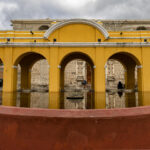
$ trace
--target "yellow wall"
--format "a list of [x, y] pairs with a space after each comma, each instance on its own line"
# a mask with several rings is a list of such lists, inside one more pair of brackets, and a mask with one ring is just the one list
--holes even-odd
[[49, 37], [50, 41], [53, 41], [53, 38], [56, 38], [57, 40], [57, 42], [93, 42], [97, 41], [98, 38], [102, 38], [100, 39], [104, 40], [104, 37], [98, 30], [91, 26], [87, 25], [75, 24], [71, 24], [73, 25], [67, 25], [55, 31], [51, 34], [51, 37]]
[[[36, 46], [30, 47], [4, 46], [0, 46], [0, 57], [4, 64], [4, 82], [3, 91], [10, 92], [16, 90], [16, 77], [17, 69], [12, 66], [17, 66], [21, 59], [25, 56], [31, 54], [29, 53], [34, 53], [35, 55], [40, 54], [47, 59], [50, 66], [50, 70], [49, 75], [50, 79], [49, 88], [51, 92], [58, 92], [60, 89], [60, 69], [62, 69], [57, 66], [61, 65], [61, 61], [69, 54], [73, 52], [81, 52], [87, 55], [91, 59], [95, 67], [94, 72], [94, 88], [96, 92], [105, 92], [105, 65], [108, 59], [113, 55], [120, 52], [125, 52], [130, 55], [136, 61], [137, 65], [142, 65], [140, 73], [140, 82], [141, 86], [140, 90], [145, 91], [150, 91], [150, 51], [150, 47], [97, 47], [93, 46], [87, 47], [82, 46], [80, 47], [37, 47]], [[22, 42], [33, 43], [35, 39], [37, 43], [42, 42], [53, 42], [53, 39], [56, 38], [58, 43], [59, 42], [96, 42], [99, 38], [103, 41], [100, 42], [125, 42], [123, 43], [130, 42], [142, 42], [145, 40], [140, 38], [147, 34], [146, 36], [150, 36], [150, 31], [131, 31], [125, 32], [125, 31], [120, 34], [120, 32], [109, 32], [110, 39], [105, 39], [103, 34], [97, 29], [92, 26], [84, 24], [71, 24], [62, 27], [53, 32], [48, 39], [42, 39], [45, 33], [42, 31], [36, 32], [32, 35], [29, 31], [1, 31], [1, 37], [18, 37], [18, 39], [11, 39], [12, 44], [17, 42], [22, 43]], [[19, 39], [19, 37], [31, 37], [34, 39]], [[1, 39], [1, 41], [6, 43], [7, 39]], [[111, 37], [119, 37], [113, 40]], [[42, 37], [40, 39], [36, 39], [38, 37]], [[139, 37], [139, 39], [133, 38], [135, 37]], [[127, 37], [133, 37], [131, 39]]]

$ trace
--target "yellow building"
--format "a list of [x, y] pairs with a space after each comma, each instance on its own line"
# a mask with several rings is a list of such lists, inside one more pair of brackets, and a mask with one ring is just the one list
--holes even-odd
[[106, 63], [109, 59], [113, 59], [119, 61], [124, 67], [126, 71], [125, 76], [125, 84], [126, 88], [130, 89], [134, 89], [135, 85], [135, 68], [137, 68], [138, 88], [139, 91], [150, 91], [150, 78], [149, 80], [150, 73], [149, 69], [150, 63], [149, 59], [150, 57], [150, 51], [149, 53], [150, 46], [149, 42], [150, 38], [150, 31], [108, 31], [103, 27], [101, 22], [96, 21], [92, 20], [80, 19], [73, 19], [69, 20], [65, 20], [61, 22], [54, 21], [50, 27], [45, 31], [18, 31], [14, 30], [10, 31], [0, 31], [0, 56], [4, 69], [3, 76], [4, 80], [3, 91], [8, 92], [16, 91], [17, 81], [17, 73], [18, 63], [21, 67], [21, 89], [29, 89], [31, 86], [31, 73], [30, 71], [35, 62], [41, 59], [46, 59], [49, 64], [49, 92], [57, 92], [64, 88], [64, 70], [66, 65], [72, 60], [77, 59], [81, 59], [85, 61], [90, 65], [92, 72], [92, 88], [97, 92], [105, 92], [105, 67]]

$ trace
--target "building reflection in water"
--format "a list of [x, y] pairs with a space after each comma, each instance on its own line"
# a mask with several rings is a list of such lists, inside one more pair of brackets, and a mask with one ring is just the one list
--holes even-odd
[[96, 93], [92, 92], [68, 92], [56, 93], [34, 92], [24, 93], [20, 92], [6, 93], [2, 92], [4, 93], [0, 93], [0, 104], [7, 106], [25, 107], [34, 108], [39, 108], [60, 109], [103, 109], [122, 108], [144, 106], [150, 105], [150, 93], [146, 92], [134, 92], [130, 93], [118, 92]]

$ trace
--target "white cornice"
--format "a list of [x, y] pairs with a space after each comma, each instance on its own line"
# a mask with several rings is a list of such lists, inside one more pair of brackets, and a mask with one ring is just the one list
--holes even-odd
[[[11, 32], [12, 31], [8, 32], [5, 32], [1, 30], [0, 31], [0, 35], [5, 35], [9, 34], [9, 35], [13, 34], [11, 35], [31, 35], [31, 33], [29, 31], [25, 30], [21, 30], [20, 29], [21, 33], [17, 33], [13, 31]], [[39, 33], [41, 32], [35, 33], [33, 30], [35, 36], [35, 34], [39, 35], [43, 35], [44, 33], [43, 32]], [[24, 31], [26, 32], [22, 33], [22, 31]], [[17, 30], [18, 32], [20, 31], [18, 30]], [[29, 33], [24, 33], [27, 32]], [[6, 31], [7, 31], [7, 30], [6, 29]]]
[[27, 42], [0, 42], [0, 47], [150, 47], [150, 43], [146, 42], [131, 42], [123, 43], [119, 42], [121, 43], [111, 42], [100, 42], [102, 43], [96, 42], [54, 42], [56, 43], [50, 42], [35, 42], [31, 43]]
[[81, 19], [69, 19], [71, 20], [66, 20], [62, 22], [58, 23], [57, 23], [53, 25], [45, 32], [44, 37], [45, 38], [47, 39], [50, 35], [51, 33], [60, 28], [66, 25], [71, 24], [78, 24], [76, 23], [86, 24], [90, 25], [96, 28], [104, 35], [105, 39], [108, 39], [109, 35], [109, 34], [105, 28], [104, 28], [99, 24], [91, 20]]
[[43, 37], [0, 37], [0, 39], [43, 39]]
[[109, 37], [109, 39], [150, 39], [150, 37], [144, 36], [146, 37], [142, 36], [144, 37]]
[[[32, 40], [37, 39], [45, 39], [42, 37], [0, 37], [0, 39], [34, 39]], [[144, 37], [109, 37], [109, 39], [150, 39], [150, 37], [144, 36], [146, 37], [142, 36]]]

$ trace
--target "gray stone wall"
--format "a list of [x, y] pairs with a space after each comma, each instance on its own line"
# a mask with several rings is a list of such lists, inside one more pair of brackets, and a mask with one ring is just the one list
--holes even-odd
[[[95, 19], [91, 19], [94, 21], [102, 24], [102, 25], [106, 30], [119, 31], [128, 31], [137, 30], [137, 28], [143, 26], [148, 30], [150, 30], [150, 20], [107, 20]], [[45, 19], [29, 20], [11, 20], [13, 28], [13, 30], [34, 30], [38, 31], [42, 25], [50, 27], [53, 23], [57, 22], [61, 22], [65, 20], [59, 19], [53, 19], [47, 18], [49, 19]]]

